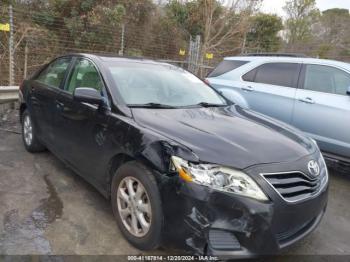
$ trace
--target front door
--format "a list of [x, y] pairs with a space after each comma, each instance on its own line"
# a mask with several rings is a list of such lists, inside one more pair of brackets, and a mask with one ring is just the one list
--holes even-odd
[[[65, 85], [64, 89], [57, 97], [56, 103], [58, 108], [55, 118], [55, 127], [57, 135], [57, 150], [58, 154], [89, 181], [98, 187], [104, 186], [105, 178], [102, 173], [106, 170], [107, 162], [109, 146], [106, 141], [109, 132], [110, 132], [108, 124], [110, 110], [106, 109], [102, 109], [96, 105], [74, 101], [73, 96], [75, 88], [82, 87], [95, 88], [105, 97], [107, 97], [107, 93], [98, 70], [90, 60], [83, 58], [77, 58]], [[106, 107], [108, 107], [108, 99], [106, 99]]]
[[350, 86], [350, 74], [340, 69], [329, 66], [309, 64], [304, 66], [301, 81], [301, 88], [297, 90], [293, 120], [293, 125], [305, 132], [316, 140], [323, 151], [345, 157], [350, 158], [350, 96], [346, 94], [347, 90]]

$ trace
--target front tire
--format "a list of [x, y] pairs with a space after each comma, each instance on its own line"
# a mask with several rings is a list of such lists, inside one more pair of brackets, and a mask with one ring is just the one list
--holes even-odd
[[29, 110], [25, 110], [22, 115], [22, 137], [24, 145], [27, 151], [34, 153], [35, 152], [40, 152], [45, 150], [45, 148], [39, 141], [37, 136], [36, 131], [33, 125], [32, 119], [28, 111]]
[[142, 164], [136, 161], [131, 161], [121, 166], [117, 171], [113, 178], [111, 188], [111, 201], [114, 215], [120, 230], [125, 238], [135, 247], [142, 250], [149, 250], [157, 248], [161, 242], [161, 236], [163, 220], [163, 216], [161, 204], [161, 200], [157, 184], [154, 176], [149, 169]]

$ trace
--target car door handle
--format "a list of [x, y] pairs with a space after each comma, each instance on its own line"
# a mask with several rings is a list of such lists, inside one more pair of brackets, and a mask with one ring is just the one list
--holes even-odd
[[247, 86], [240, 88], [245, 91], [252, 92], [250, 91], [254, 91], [254, 88], [251, 86]]
[[315, 102], [312, 98], [308, 97], [304, 98], [299, 98], [298, 100], [302, 102], [310, 104], [314, 104]]
[[64, 107], [64, 103], [60, 102], [61, 101], [56, 101], [56, 107], [59, 109], [63, 109]]
[[64, 104], [63, 102], [57, 101], [56, 100], [56, 105], [57, 109], [59, 109], [62, 114], [67, 113], [73, 112], [72, 111], [72, 109]]

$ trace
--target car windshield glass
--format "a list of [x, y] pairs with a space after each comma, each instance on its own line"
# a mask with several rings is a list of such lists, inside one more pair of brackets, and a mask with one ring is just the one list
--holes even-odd
[[195, 76], [185, 70], [169, 65], [161, 65], [129, 63], [124, 63], [121, 65], [109, 65], [108, 67], [116, 86], [125, 102], [130, 106], [139, 107], [154, 107], [165, 108], [195, 106], [200, 107], [204, 105], [208, 106], [222, 106], [226, 105], [226, 101], [210, 87]]

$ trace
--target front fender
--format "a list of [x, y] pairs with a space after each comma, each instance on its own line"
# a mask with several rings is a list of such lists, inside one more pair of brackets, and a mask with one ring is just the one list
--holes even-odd
[[150, 167], [162, 173], [165, 173], [169, 172], [170, 157], [174, 155], [185, 158], [190, 161], [195, 162], [199, 161], [198, 157], [187, 147], [176, 142], [166, 138], [159, 134], [142, 126], [132, 125], [129, 130], [128, 135], [128, 142], [126, 147], [128, 155], [135, 159], [141, 159], [147, 162]]
[[220, 88], [219, 91], [224, 96], [229, 100], [234, 103], [242, 107], [243, 108], [249, 109], [250, 108], [248, 103], [246, 99], [237, 91], [232, 89], [226, 88]]

